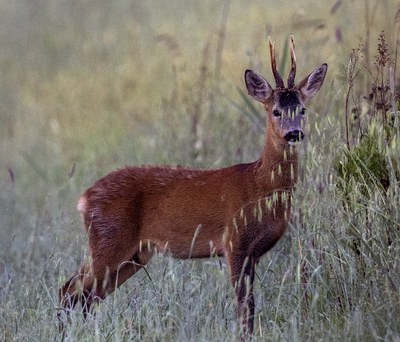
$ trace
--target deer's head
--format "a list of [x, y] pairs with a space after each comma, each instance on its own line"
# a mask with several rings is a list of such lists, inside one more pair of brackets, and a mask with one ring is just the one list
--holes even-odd
[[271, 59], [271, 65], [276, 84], [275, 89], [259, 74], [251, 70], [246, 70], [245, 75], [245, 80], [249, 95], [264, 105], [267, 113], [267, 126], [268, 134], [272, 134], [272, 138], [274, 142], [291, 145], [302, 141], [304, 137], [304, 126], [306, 115], [306, 110], [305, 106], [306, 102], [318, 92], [322, 85], [327, 71], [327, 64], [323, 64], [316, 69], [299, 83], [295, 84], [296, 64], [296, 59], [294, 50], [295, 44], [293, 35], [291, 35], [290, 41], [291, 67], [286, 88], [276, 66], [274, 43], [269, 40], [270, 53]]

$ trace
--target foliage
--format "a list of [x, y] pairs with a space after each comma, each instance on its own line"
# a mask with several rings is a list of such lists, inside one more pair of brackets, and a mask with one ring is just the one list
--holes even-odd
[[338, 181], [337, 185], [340, 193], [345, 200], [346, 204], [351, 206], [351, 210], [355, 210], [351, 203], [355, 200], [349, 195], [352, 193], [360, 194], [363, 198], [373, 198], [375, 189], [383, 191], [386, 191], [389, 185], [389, 177], [385, 157], [379, 148], [377, 143], [378, 139], [376, 135], [368, 135], [363, 137], [359, 145], [355, 147], [350, 151], [344, 150], [345, 160], [337, 160], [335, 167], [338, 174]]
[[[394, 89], [394, 85], [389, 86], [389, 76], [393, 77], [394, 73], [387, 43], [386, 35], [383, 31], [379, 36], [377, 48], [377, 53], [375, 64], [376, 68], [375, 73], [365, 67], [366, 71], [370, 74], [372, 81], [370, 94], [365, 98], [366, 102], [361, 125], [359, 116], [355, 115], [351, 123], [353, 127], [349, 125], [348, 105], [350, 96], [358, 76], [362, 69], [356, 68], [362, 57], [362, 47], [352, 50], [347, 69], [348, 90], [346, 97], [345, 133], [347, 149], [343, 151], [343, 155], [337, 156], [334, 165], [338, 175], [338, 188], [347, 208], [354, 211], [353, 200], [349, 194], [355, 193], [360, 194], [366, 200], [372, 200], [375, 191], [381, 191], [384, 196], [390, 184], [389, 166], [397, 163], [393, 160], [388, 160], [385, 145], [391, 145], [396, 141], [398, 134], [398, 110], [397, 105], [399, 98]], [[358, 104], [351, 112], [360, 113], [364, 110]], [[358, 141], [357, 145], [351, 145], [349, 140]]]
[[[392, 249], [396, 243], [399, 230], [397, 224], [391, 225], [393, 214], [388, 203], [392, 200], [393, 192], [397, 193], [399, 184], [398, 153], [397, 145], [399, 136], [398, 115], [398, 95], [395, 91], [393, 64], [390, 59], [386, 36], [383, 31], [379, 36], [375, 64], [376, 68], [374, 73], [366, 67], [357, 70], [357, 66], [363, 55], [361, 47], [352, 51], [347, 69], [348, 87], [346, 102], [345, 128], [346, 148], [336, 157], [334, 165], [338, 178], [336, 184], [339, 195], [343, 203], [344, 214], [348, 221], [345, 227], [345, 234], [349, 239], [346, 244], [354, 253], [355, 267], [362, 279], [369, 280], [371, 264], [383, 270], [386, 266], [381, 263], [382, 259], [389, 260], [390, 256], [383, 257], [386, 252]], [[348, 112], [349, 99], [361, 71], [368, 71], [372, 83], [368, 88], [372, 89], [371, 93], [365, 97], [364, 110], [359, 103], [351, 112], [355, 115], [350, 119]], [[385, 276], [393, 290], [399, 290], [391, 275], [387, 274]], [[377, 217], [371, 213], [371, 207], [380, 207], [381, 217]], [[373, 220], [379, 220], [383, 225], [378, 228], [373, 224]], [[388, 77], [393, 78], [393, 83], [390, 87]], [[358, 141], [353, 146], [349, 141]]]

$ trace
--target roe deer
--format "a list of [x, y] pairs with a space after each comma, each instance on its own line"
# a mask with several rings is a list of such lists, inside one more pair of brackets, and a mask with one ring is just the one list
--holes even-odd
[[266, 111], [266, 131], [264, 147], [259, 159], [251, 163], [234, 165], [226, 168], [205, 170], [165, 167], [127, 167], [114, 171], [99, 180], [80, 197], [77, 208], [82, 215], [88, 236], [90, 259], [60, 290], [61, 306], [68, 311], [80, 300], [85, 317], [93, 302], [106, 297], [149, 262], [155, 251], [167, 252], [176, 258], [204, 258], [212, 255], [225, 256], [230, 269], [230, 280], [235, 289], [236, 307], [243, 335], [252, 334], [254, 323], [254, 308], [253, 285], [256, 266], [261, 256], [273, 247], [287, 229], [290, 213], [291, 195], [295, 187], [298, 165], [298, 156], [295, 145], [304, 139], [305, 102], [316, 94], [322, 86], [327, 70], [327, 64], [322, 64], [295, 86], [296, 63], [293, 35], [290, 42], [291, 67], [286, 88], [276, 67], [274, 43], [269, 41], [271, 64], [276, 84], [275, 90], [262, 76], [251, 70], [246, 70], [244, 77], [249, 95], [263, 104]]

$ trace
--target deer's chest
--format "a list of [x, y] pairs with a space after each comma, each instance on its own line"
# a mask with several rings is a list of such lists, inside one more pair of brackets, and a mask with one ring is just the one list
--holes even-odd
[[290, 215], [290, 201], [288, 197], [280, 195], [273, 199], [265, 199], [241, 209], [239, 213], [233, 222], [233, 232], [237, 232], [239, 240], [239, 244], [242, 250], [246, 250], [257, 258], [261, 257], [265, 253], [274, 246], [277, 242], [284, 234], [287, 228]]

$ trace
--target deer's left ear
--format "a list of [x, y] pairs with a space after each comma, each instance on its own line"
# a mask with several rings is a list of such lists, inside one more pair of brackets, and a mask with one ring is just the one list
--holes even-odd
[[298, 84], [296, 87], [302, 94], [305, 98], [305, 99], [309, 99], [315, 95], [320, 89], [324, 81], [327, 70], [327, 64], [325, 63], [320, 66], [316, 69], [309, 75], [300, 82]]
[[248, 92], [254, 99], [263, 103], [266, 103], [269, 97], [272, 95], [273, 91], [272, 87], [269, 84], [262, 76], [251, 70], [246, 70], [245, 75], [245, 81]]

